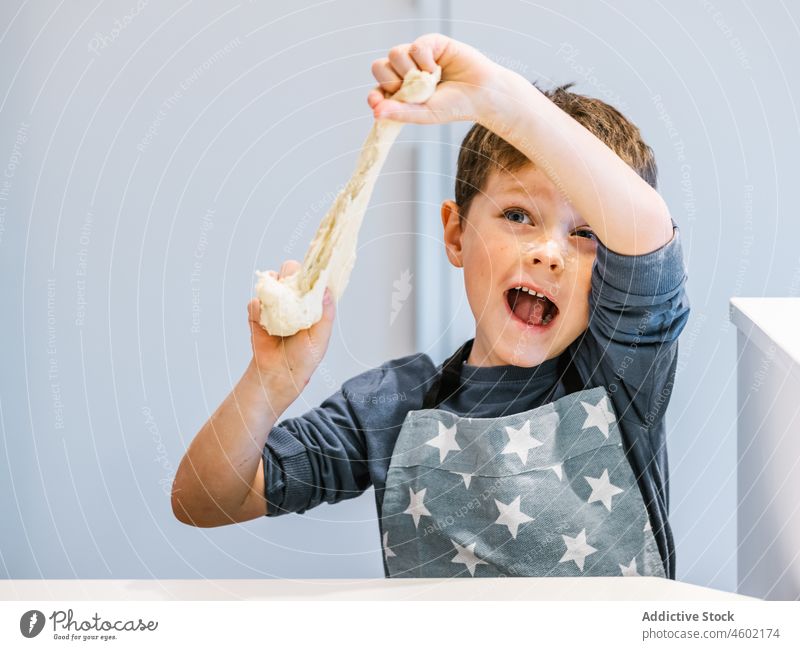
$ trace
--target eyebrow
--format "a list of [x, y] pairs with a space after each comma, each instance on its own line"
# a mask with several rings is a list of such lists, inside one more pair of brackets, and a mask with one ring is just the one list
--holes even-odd
[[526, 197], [533, 197], [537, 195], [536, 191], [531, 192], [517, 185], [513, 186], [499, 188], [498, 193], [501, 194], [513, 194], [520, 195]]

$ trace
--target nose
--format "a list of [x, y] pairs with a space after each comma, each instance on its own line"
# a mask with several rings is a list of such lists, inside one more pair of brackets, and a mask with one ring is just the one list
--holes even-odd
[[550, 271], [557, 273], [562, 273], [565, 263], [562, 248], [555, 239], [549, 238], [543, 238], [535, 243], [531, 252], [531, 260], [533, 265], [546, 265]]

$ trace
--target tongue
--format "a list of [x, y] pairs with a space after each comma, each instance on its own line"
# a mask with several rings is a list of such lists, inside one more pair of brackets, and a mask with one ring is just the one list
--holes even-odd
[[541, 325], [544, 317], [548, 310], [548, 300], [543, 298], [539, 298], [524, 292], [512, 289], [509, 296], [509, 301], [516, 316], [522, 320], [534, 325]]

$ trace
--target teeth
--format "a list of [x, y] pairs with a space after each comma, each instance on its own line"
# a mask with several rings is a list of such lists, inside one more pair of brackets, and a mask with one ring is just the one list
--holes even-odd
[[530, 289], [526, 287], [518, 286], [513, 288], [517, 289], [515, 290], [520, 290], [535, 296], [542, 298], [547, 298], [544, 294], [536, 292], [531, 289]]

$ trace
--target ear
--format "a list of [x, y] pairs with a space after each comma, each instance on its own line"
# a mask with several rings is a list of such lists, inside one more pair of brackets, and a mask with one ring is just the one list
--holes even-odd
[[463, 233], [459, 216], [459, 207], [453, 200], [447, 200], [442, 203], [441, 210], [441, 215], [444, 232], [444, 241], [448, 259], [454, 266], [459, 268], [463, 267], [462, 258], [462, 237]]

